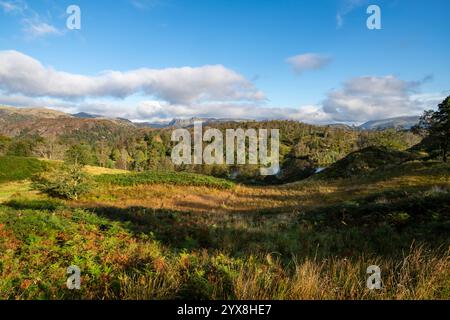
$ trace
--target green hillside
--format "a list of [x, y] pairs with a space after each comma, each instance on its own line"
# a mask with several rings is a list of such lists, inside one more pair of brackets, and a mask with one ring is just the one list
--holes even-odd
[[11, 156], [2, 156], [0, 159], [0, 183], [5, 182], [23, 180], [28, 179], [34, 174], [42, 171], [46, 168], [46, 164], [38, 159], [32, 158], [21, 157]]
[[377, 169], [394, 165], [398, 165], [407, 161], [417, 158], [414, 154], [406, 152], [388, 149], [383, 147], [374, 147], [372, 146], [349, 154], [349, 155], [333, 164], [328, 168], [316, 176], [319, 178], [325, 179], [344, 178], [348, 178], [360, 175], [369, 174]]
[[186, 186], [203, 186], [221, 189], [227, 189], [233, 187], [234, 183], [227, 180], [199, 174], [183, 172], [181, 172], [148, 171], [150, 172], [123, 174], [104, 174], [96, 177], [96, 181], [102, 183], [123, 186], [150, 185], [153, 184], [168, 184]]

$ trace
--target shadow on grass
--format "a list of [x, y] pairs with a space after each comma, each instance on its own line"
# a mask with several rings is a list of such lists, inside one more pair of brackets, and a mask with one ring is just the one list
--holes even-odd
[[197, 213], [139, 207], [118, 208], [114, 207], [105, 207], [85, 208], [97, 215], [113, 221], [119, 221], [136, 236], [144, 234], [151, 236], [173, 250], [219, 250], [233, 256], [245, 256], [277, 252], [287, 259], [294, 255], [301, 257], [355, 256], [362, 254], [401, 255], [414, 242], [424, 244], [428, 247], [439, 247], [450, 245], [448, 237], [450, 230], [450, 194], [446, 193], [408, 197], [401, 197], [401, 194], [383, 194], [388, 203], [377, 203], [367, 197], [366, 202], [354, 203], [345, 203], [317, 208], [311, 211], [287, 214], [278, 214], [270, 212], [208, 213]]
[[[189, 249], [195, 249], [224, 250], [238, 252], [244, 251], [245, 247], [249, 242], [266, 241], [271, 230], [262, 230], [251, 226], [254, 222], [256, 215], [246, 217], [244, 222], [243, 214], [229, 214], [223, 215], [185, 212], [169, 210], [140, 207], [116, 208], [118, 207], [96, 207], [86, 209], [102, 217], [115, 221], [122, 222], [125, 228], [129, 230], [136, 236], [144, 234], [151, 235], [157, 240], [170, 247], [176, 250]], [[238, 227], [239, 223], [243, 226]], [[259, 220], [264, 219], [261, 216]]]

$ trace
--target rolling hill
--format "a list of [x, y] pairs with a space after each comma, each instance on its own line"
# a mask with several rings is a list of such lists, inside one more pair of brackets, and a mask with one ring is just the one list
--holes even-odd
[[0, 106], [0, 135], [11, 137], [26, 133], [29, 134], [36, 134], [45, 138], [54, 138], [58, 136], [90, 132], [89, 133], [100, 137], [106, 135], [113, 134], [118, 131], [137, 129], [132, 123], [127, 120], [100, 118], [84, 118], [76, 117], [66, 113], [44, 108], [17, 108]]
[[420, 121], [419, 116], [410, 116], [406, 117], [400, 117], [370, 121], [367, 122], [358, 127], [363, 130], [381, 130], [393, 128], [394, 129], [409, 129], [415, 125]]
[[399, 151], [378, 147], [367, 147], [367, 148], [353, 152], [342, 159], [334, 163], [328, 168], [319, 173], [317, 177], [326, 179], [343, 178], [350, 178], [356, 176], [365, 175], [386, 166], [398, 165], [404, 162], [415, 158], [414, 154], [406, 152]]

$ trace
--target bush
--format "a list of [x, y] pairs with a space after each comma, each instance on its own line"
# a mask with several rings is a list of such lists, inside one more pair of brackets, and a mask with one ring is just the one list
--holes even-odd
[[82, 166], [78, 165], [65, 165], [61, 167], [32, 177], [33, 184], [32, 185], [33, 189], [38, 190], [51, 196], [65, 199], [76, 200], [84, 194], [90, 191], [91, 187], [91, 181], [88, 175], [82, 171]]

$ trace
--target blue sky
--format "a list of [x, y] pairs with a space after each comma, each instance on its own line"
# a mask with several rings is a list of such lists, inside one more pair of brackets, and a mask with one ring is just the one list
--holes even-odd
[[[190, 117], [195, 116], [253, 118], [257, 119], [283, 118], [315, 123], [347, 122], [356, 123], [389, 117], [420, 114], [422, 110], [431, 108], [450, 93], [450, 45], [448, 39], [450, 32], [450, 2], [446, 0], [395, 0], [391, 1], [333, 0], [118, 0], [112, 1], [0, 0], [0, 103], [19, 106], [47, 106], [69, 112], [85, 111], [146, 121], [163, 121], [176, 117]], [[67, 30], [66, 25], [66, 8], [73, 3], [81, 8], [81, 30]], [[382, 30], [369, 30], [366, 26], [367, 8], [372, 3], [381, 8]]]

